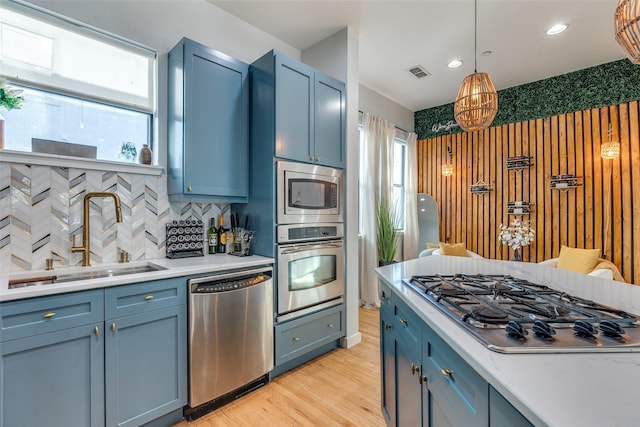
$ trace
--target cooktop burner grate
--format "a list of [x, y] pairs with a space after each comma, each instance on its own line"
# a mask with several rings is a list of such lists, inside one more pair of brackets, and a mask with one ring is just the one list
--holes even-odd
[[[479, 340], [494, 350], [504, 352], [555, 352], [578, 351], [640, 351], [640, 331], [637, 317], [624, 311], [522, 279], [503, 275], [482, 275], [457, 274], [453, 275], [430, 275], [414, 276], [404, 281], [444, 313], [460, 324]], [[528, 335], [528, 329], [534, 333]]]

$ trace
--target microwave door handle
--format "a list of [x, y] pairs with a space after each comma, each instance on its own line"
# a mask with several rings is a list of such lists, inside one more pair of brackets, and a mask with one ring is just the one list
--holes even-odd
[[285, 249], [280, 252], [282, 255], [302, 252], [317, 249], [336, 248], [340, 248], [343, 246], [339, 244], [320, 244], [318, 245], [307, 246], [301, 247], [297, 247], [289, 249]]

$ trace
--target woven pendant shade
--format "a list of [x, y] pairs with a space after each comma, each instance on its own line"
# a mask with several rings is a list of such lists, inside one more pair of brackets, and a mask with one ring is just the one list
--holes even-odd
[[612, 160], [618, 158], [620, 154], [620, 143], [616, 142], [609, 141], [601, 145], [601, 158], [607, 160]]
[[465, 77], [459, 89], [454, 105], [454, 116], [457, 123], [466, 131], [474, 131], [488, 127], [493, 121], [498, 109], [498, 97], [497, 92], [490, 77], [487, 73], [480, 73], [476, 72]]
[[640, 0], [619, 0], [618, 5], [615, 11], [615, 39], [625, 52], [630, 61], [636, 64], [640, 64]]

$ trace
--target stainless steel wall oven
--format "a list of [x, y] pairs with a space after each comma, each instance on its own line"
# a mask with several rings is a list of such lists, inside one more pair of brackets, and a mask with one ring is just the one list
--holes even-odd
[[278, 322], [342, 302], [342, 297], [344, 293], [344, 264], [343, 223], [322, 223], [320, 224], [306, 224], [282, 225], [277, 227], [278, 239], [277, 264], [278, 273], [277, 294], [277, 308]]

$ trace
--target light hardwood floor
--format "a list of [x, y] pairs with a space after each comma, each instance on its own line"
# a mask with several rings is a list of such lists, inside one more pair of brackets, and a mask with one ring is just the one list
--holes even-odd
[[193, 422], [182, 421], [173, 427], [207, 427], [282, 426], [381, 426], [385, 426], [380, 406], [379, 319], [379, 310], [360, 309], [360, 329], [363, 341], [350, 349], [339, 348], [311, 361], [275, 378], [267, 385]]

